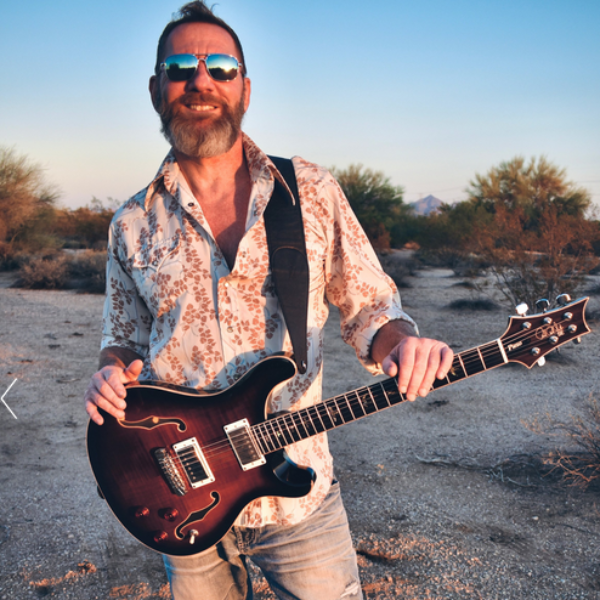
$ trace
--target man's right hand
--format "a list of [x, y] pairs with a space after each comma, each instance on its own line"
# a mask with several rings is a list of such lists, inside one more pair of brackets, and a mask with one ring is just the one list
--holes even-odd
[[126, 404], [125, 400], [126, 392], [123, 384], [137, 380], [142, 370], [143, 364], [142, 360], [136, 359], [126, 368], [113, 365], [105, 366], [93, 375], [84, 396], [86, 410], [92, 420], [98, 425], [102, 425], [104, 420], [98, 411], [98, 407], [117, 419], [124, 419]]

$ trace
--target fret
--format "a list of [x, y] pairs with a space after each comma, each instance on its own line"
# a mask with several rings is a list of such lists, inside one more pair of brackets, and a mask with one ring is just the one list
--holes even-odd
[[384, 403], [382, 407], [378, 402], [378, 408], [381, 410], [388, 407], [391, 407], [392, 405], [389, 400], [387, 393], [383, 384], [381, 381], [380, 386], [380, 387], [383, 392], [384, 396], [385, 404]]
[[314, 414], [318, 417], [317, 426], [319, 423], [321, 428], [315, 427], [319, 433], [326, 431], [327, 429], [321, 417], [319, 409], [320, 403], [319, 405], [311, 406], [307, 411], [311, 416], [311, 419], [314, 425], [314, 419], [312, 419], [312, 415]]
[[363, 406], [359, 392], [361, 390], [357, 390], [352, 393], [355, 398], [354, 402], [351, 401], [351, 410], [354, 405], [353, 414], [355, 415], [355, 419], [363, 418], [367, 414]]
[[[283, 422], [292, 440], [292, 443], [300, 440], [301, 439], [299, 435], [297, 430], [293, 426], [293, 422], [290, 414], [283, 416], [282, 418]], [[292, 428], [289, 426], [292, 425]]]
[[356, 420], [356, 415], [353, 410], [348, 396], [347, 394], [344, 394], [344, 398], [350, 412], [350, 413], [352, 416], [351, 420]]
[[368, 387], [364, 388], [364, 392], [361, 398], [363, 407], [367, 415], [379, 411], [376, 404], [371, 390], [371, 386]]
[[[452, 366], [447, 376], [448, 383], [453, 383], [466, 377], [467, 375], [463, 365], [461, 356], [459, 355], [455, 356], [453, 360]], [[437, 380], [433, 387], [438, 387], [441, 385], [445, 385], [445, 383], [440, 380]], [[439, 385], [435, 385], [439, 382]]]
[[267, 448], [269, 453], [277, 449], [275, 444], [273, 442], [271, 435], [268, 430], [267, 426], [267, 422], [260, 424], [261, 432]]
[[503, 360], [503, 363], [509, 363], [508, 358], [506, 354], [505, 349], [501, 340], [502, 339], [497, 339], [496, 342], [497, 344]]
[[269, 419], [266, 423], [268, 427], [270, 427], [272, 433], [271, 438], [273, 444], [276, 449], [280, 449], [284, 446], [281, 443], [280, 435], [277, 432], [274, 426], [275, 424], [273, 419]]
[[335, 423], [329, 411], [328, 404], [332, 401], [326, 401], [318, 405], [318, 412], [324, 425], [326, 430], [334, 429]]
[[472, 376], [485, 370], [485, 364], [481, 356], [478, 348], [460, 353], [463, 359], [463, 366], [468, 365], [468, 369], [464, 369], [468, 376]]
[[[286, 431], [284, 428], [286, 425], [284, 417], [279, 417], [275, 419], [277, 427], [279, 428], [282, 437], [284, 441], [284, 445], [288, 445], [294, 442], [293, 438], [290, 433], [290, 438], [286, 435]], [[288, 432], [289, 433], [289, 429]]]
[[260, 451], [263, 455], [268, 452], [268, 448], [264, 444], [263, 435], [260, 426], [258, 426], [252, 429], [252, 434], [257, 445]]
[[[312, 433], [310, 433], [303, 418], [303, 411], [298, 411], [293, 413], [292, 414], [292, 419], [297, 430], [302, 439], [310, 437], [314, 434], [314, 428]], [[301, 435], [298, 425], [302, 425], [305, 433]]]
[[463, 361], [462, 357], [462, 353], [461, 353], [457, 355], [458, 361], [459, 359], [460, 367], [461, 369], [464, 374], [465, 377], [468, 377], [468, 374]]
[[390, 401], [390, 405], [395, 405], [406, 400], [403, 395], [399, 392], [397, 384], [397, 380], [395, 378], [391, 378], [383, 382], [383, 386], [386, 391], [386, 396], [389, 403]]
[[501, 365], [506, 362], [502, 354], [499, 350], [497, 342], [493, 342], [481, 346], [484, 359], [484, 363], [487, 369], [490, 369]]
[[335, 427], [342, 425], [346, 423], [342, 409], [339, 403], [339, 397], [335, 397], [337, 398], [333, 398], [331, 403], [327, 403], [333, 418], [334, 426]]
[[[335, 402], [339, 414], [343, 422], [342, 424], [356, 420], [349, 406], [347, 396], [343, 395], [336, 397]], [[336, 423], [337, 426], [341, 423]]]
[[[309, 436], [312, 436], [317, 434], [321, 431], [316, 427], [312, 417], [310, 409], [305, 409], [298, 413], [303, 415], [303, 420]], [[308, 422], [308, 427], [307, 425]]]

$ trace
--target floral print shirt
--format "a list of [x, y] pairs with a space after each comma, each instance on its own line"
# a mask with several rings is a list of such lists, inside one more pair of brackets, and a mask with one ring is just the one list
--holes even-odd
[[[289, 336], [271, 282], [263, 214], [274, 187], [274, 177], [287, 186], [269, 158], [244, 134], [244, 150], [253, 186], [248, 207], [245, 232], [239, 245], [234, 266], [230, 269], [215, 241], [198, 201], [194, 198], [173, 154], [169, 153], [151, 184], [124, 204], [114, 216], [110, 230], [102, 347], [114, 346], [132, 349], [146, 359], [140, 379], [155, 379], [212, 392], [229, 386], [261, 359], [279, 351], [292, 352]], [[342, 338], [355, 349], [358, 358], [373, 375], [381, 371], [369, 357], [371, 341], [379, 328], [394, 318], [413, 321], [403, 312], [395, 285], [383, 272], [373, 250], [336, 181], [327, 170], [295, 156], [293, 162], [298, 182], [310, 274], [308, 325], [308, 361], [306, 373], [280, 385], [271, 396], [271, 411], [298, 410], [322, 401], [323, 331], [330, 302], [339, 307]], [[318, 506], [329, 490], [334, 470], [325, 432], [287, 447], [287, 452], [296, 463], [311, 466], [318, 475], [310, 494], [300, 499], [265, 497], [250, 503], [237, 519], [236, 525], [258, 527], [270, 524], [290, 525], [300, 522]]]

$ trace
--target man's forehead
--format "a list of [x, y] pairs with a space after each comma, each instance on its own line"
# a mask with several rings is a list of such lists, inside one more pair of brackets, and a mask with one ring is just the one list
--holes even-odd
[[237, 47], [232, 37], [226, 30], [219, 26], [211, 23], [186, 23], [176, 26], [166, 40], [165, 50], [167, 55], [178, 53], [187, 53], [202, 54], [208, 52], [221, 52], [236, 56], [239, 59]]

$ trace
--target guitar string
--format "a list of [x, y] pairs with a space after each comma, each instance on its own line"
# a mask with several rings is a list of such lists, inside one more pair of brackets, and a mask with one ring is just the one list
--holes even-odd
[[[252, 433], [256, 430], [275, 449], [281, 448], [282, 436], [287, 445], [328, 430], [381, 410], [391, 405], [378, 406], [376, 400], [385, 400], [385, 391], [377, 392], [379, 398], [372, 398], [376, 409], [368, 413], [360, 398], [360, 393], [372, 392], [369, 385], [345, 394], [336, 396], [316, 405], [257, 424], [251, 428], [251, 436], [263, 450], [265, 446]], [[498, 341], [503, 345], [505, 352], [507, 344], [535, 338], [535, 333], [541, 326], [520, 330], [502, 339], [496, 340], [475, 348], [467, 349], [454, 357], [453, 366], [459, 367], [461, 371], [466, 371], [463, 377], [469, 377], [482, 371], [475, 371], [469, 375], [466, 367], [483, 364], [479, 355], [484, 358], [499, 354]], [[212, 456], [230, 448], [230, 439], [235, 441], [246, 437], [246, 429], [239, 433], [216, 441], [203, 447], [204, 456]], [[327, 407], [336, 408], [336, 416], [342, 419], [342, 423], [336, 424], [327, 412]], [[555, 325], [562, 325], [566, 322], [572, 322], [573, 318], [555, 323]], [[315, 417], [324, 429], [320, 429], [314, 422]], [[339, 407], [339, 402], [345, 402], [348, 408]], [[308, 435], [303, 435], [299, 429], [300, 424]], [[331, 428], [325, 425], [323, 418], [331, 423]], [[272, 434], [268, 431], [267, 424], [271, 425]], [[356, 399], [348, 398], [350, 394], [356, 395]], [[318, 407], [325, 407], [325, 412], [320, 411]], [[274, 425], [278, 426], [279, 432], [275, 431]], [[290, 440], [287, 439], [285, 430], [287, 430]], [[344, 411], [348, 418], [344, 420]], [[489, 368], [484, 364], [484, 371]], [[183, 462], [177, 457], [182, 467]], [[393, 393], [400, 393], [393, 390], [389, 391]], [[293, 436], [295, 431], [298, 439]], [[466, 356], [472, 354], [472, 359]], [[311, 408], [314, 414], [310, 416]]]
[[[340, 395], [325, 401], [321, 404], [263, 422], [254, 426], [253, 430], [258, 430], [262, 438], [271, 441], [271, 445], [276, 449], [281, 446], [282, 437], [286, 445], [303, 439], [337, 426], [330, 416], [325, 414], [320, 415], [315, 409], [312, 416], [307, 412], [327, 403], [332, 407], [336, 407], [336, 413], [343, 421], [340, 425], [357, 419], [386, 407], [387, 406], [377, 407], [374, 411], [368, 412], [359, 397], [359, 393], [367, 391], [366, 387], [349, 393], [356, 393], [357, 399], [348, 398], [348, 395]], [[464, 366], [481, 365], [481, 360], [476, 347], [460, 353]], [[513, 342], [532, 337], [538, 327], [534, 329], [521, 330], [504, 339]], [[497, 341], [492, 341], [478, 348], [484, 358], [498, 353]], [[204, 446], [208, 450], [218, 450], [219, 445], [226, 449], [229, 445], [229, 441], [224, 438], [218, 442]], [[314, 424], [314, 417], [320, 417], [321, 425], [325, 428], [320, 431]], [[323, 416], [330, 423], [331, 427], [325, 426], [322, 420]], [[473, 359], [465, 359], [465, 354], [473, 353]], [[267, 430], [266, 423], [271, 425], [272, 434]], [[345, 402], [348, 408], [339, 406], [339, 402]], [[304, 435], [299, 428], [300, 424], [308, 435]], [[480, 370], [471, 374], [465, 373], [465, 377], [477, 374]], [[265, 446], [255, 437], [261, 448]], [[455, 360], [462, 370], [457, 356]], [[278, 426], [279, 432], [275, 431], [274, 425]], [[241, 437], [245, 436], [245, 431], [240, 433]], [[272, 442], [274, 432], [276, 443]], [[379, 391], [380, 400], [384, 398]], [[209, 453], [214, 456], [214, 451]], [[484, 365], [484, 369], [489, 368]]]

